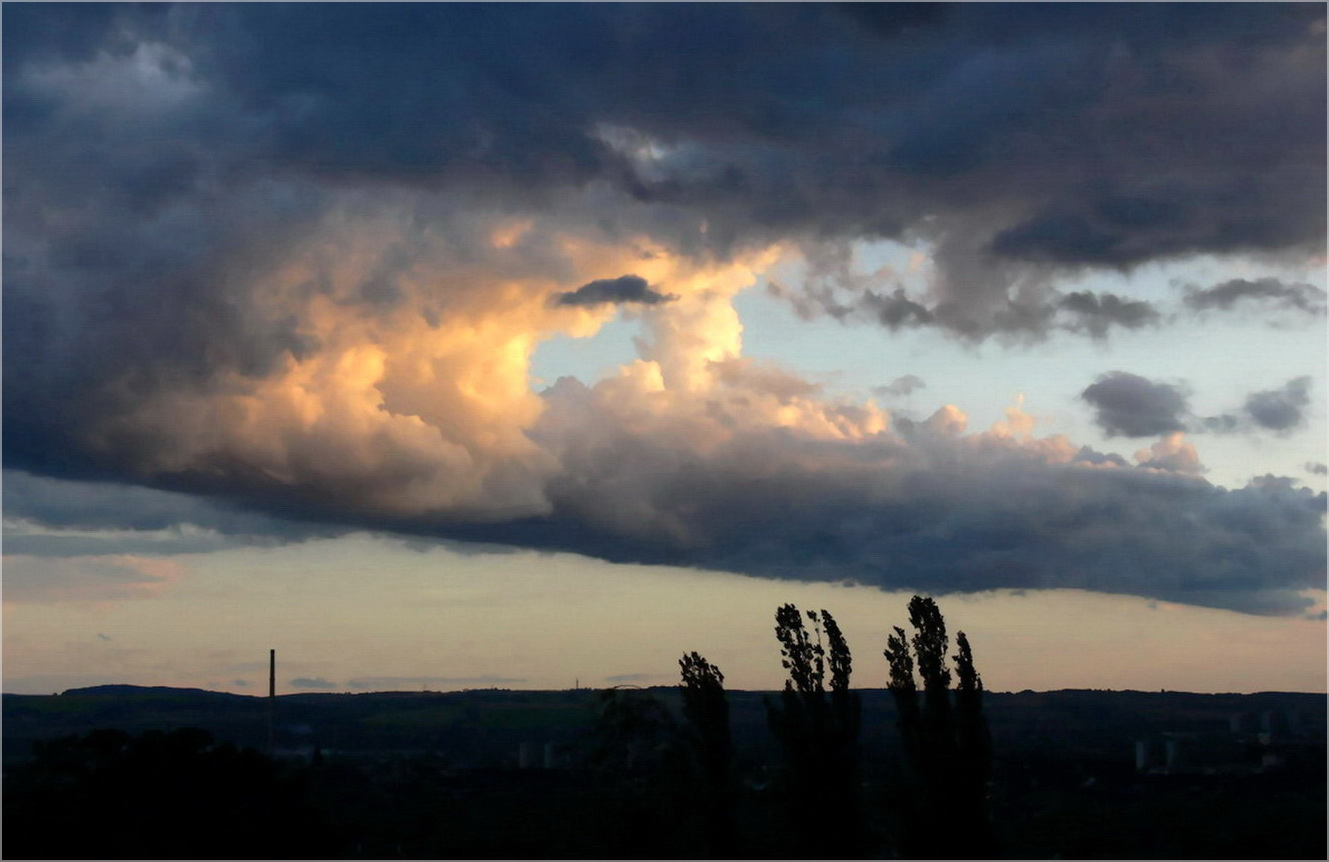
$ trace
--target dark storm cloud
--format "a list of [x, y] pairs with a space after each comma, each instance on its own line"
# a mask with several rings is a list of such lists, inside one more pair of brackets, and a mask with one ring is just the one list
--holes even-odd
[[1228, 310], [1240, 304], [1261, 303], [1302, 312], [1311, 315], [1324, 315], [1326, 308], [1326, 296], [1324, 291], [1309, 284], [1299, 283], [1288, 284], [1273, 277], [1255, 280], [1234, 279], [1205, 289], [1193, 287], [1187, 290], [1184, 300], [1186, 306], [1198, 312], [1213, 309]]
[[633, 304], [654, 305], [672, 301], [678, 299], [675, 295], [663, 294], [650, 288], [646, 280], [636, 275], [625, 275], [614, 279], [603, 279], [590, 282], [573, 291], [556, 294], [554, 301], [556, 305], [567, 306], [596, 306], [606, 304]]
[[[1002, 332], [1039, 336], [1056, 309], [1058, 297], [1010, 299], [1009, 289], [1041, 264], [1118, 266], [1190, 253], [1321, 249], [1325, 231], [1323, 10], [1311, 4], [1136, 5], [1131, 7], [965, 4], [914, 12], [790, 4], [649, 5], [259, 4], [161, 6], [34, 4], [11, 8], [4, 31], [5, 195], [4, 389], [7, 461], [53, 470], [93, 469], [74, 432], [88, 410], [115, 409], [113, 400], [183, 382], [204, 387], [223, 369], [254, 377], [318, 348], [298, 319], [263, 313], [245, 285], [315, 229], [339, 195], [366, 189], [417, 189], [478, 198], [515, 210], [598, 189], [593, 224], [613, 236], [643, 230], [686, 252], [719, 253], [773, 239], [919, 238], [936, 242], [941, 275], [932, 301], [875, 291], [860, 307], [887, 327], [935, 324], [976, 339]], [[1074, 327], [1097, 337], [1108, 321], [1134, 327], [1149, 319], [1146, 308], [1060, 299]], [[390, 276], [364, 284], [364, 298], [386, 303], [397, 293]]]
[[[960, 4], [913, 14], [817, 5], [375, 5], [339, 4], [313, 12], [296, 4], [202, 7], [18, 10], [6, 26], [8, 134], [24, 162], [72, 164], [70, 144], [43, 156], [22, 145], [42, 125], [69, 120], [107, 132], [98, 116], [66, 117], [59, 95], [37, 84], [41, 65], [89, 62], [101, 51], [124, 55], [149, 42], [170, 47], [179, 79], [206, 87], [210, 98], [153, 139], [151, 158], [121, 132], [96, 148], [84, 172], [115, 165], [112, 189], [149, 207], [205, 185], [222, 166], [227, 180], [287, 174], [327, 181], [480, 186], [525, 198], [595, 182], [691, 218], [672, 218], [675, 241], [720, 247], [771, 235], [901, 237], [910, 232], [940, 239], [954, 265], [947, 298], [982, 303], [1007, 285], [973, 279], [968, 270], [986, 260], [1117, 267], [1190, 253], [1322, 248], [1324, 231], [1324, 46], [1315, 5], [1153, 4], [1135, 6]], [[624, 144], [618, 129], [660, 145], [653, 157]], [[629, 218], [625, 212], [605, 212], [607, 223]]]
[[1309, 405], [1309, 390], [1311, 378], [1303, 376], [1291, 380], [1281, 388], [1253, 393], [1246, 399], [1245, 410], [1255, 424], [1262, 428], [1279, 432], [1289, 432], [1304, 423], [1304, 408]]
[[[535, 502], [483, 513], [365, 514], [377, 481], [411, 488], [477, 457], [461, 442], [445, 468], [383, 434], [343, 451], [312, 430], [256, 435], [250, 448], [228, 449], [215, 414], [181, 408], [142, 416], [134, 411], [166, 392], [186, 407], [237, 394], [229, 419], [263, 404], [253, 388], [329, 349], [299, 309], [333, 309], [348, 321], [390, 329], [402, 309], [435, 329], [474, 309], [489, 284], [540, 275], [545, 295], [605, 273], [577, 273], [540, 227], [497, 256], [488, 227], [548, 211], [564, 230], [603, 243], [646, 237], [675, 254], [715, 261], [776, 240], [815, 247], [886, 238], [932, 244], [939, 278], [927, 298], [856, 282], [849, 297], [809, 293], [801, 298], [834, 314], [866, 314], [888, 327], [936, 325], [971, 339], [1145, 326], [1149, 307], [1121, 296], [1056, 293], [1049, 276], [1071, 268], [1128, 266], [1198, 253], [1317, 253], [1325, 247], [1324, 7], [1314, 4], [833, 6], [818, 4], [15, 5], [4, 9], [4, 444], [5, 516], [52, 530], [158, 532], [194, 524], [230, 542], [272, 542], [361, 528], [794, 578], [827, 578], [933, 591], [1072, 585], [1265, 613], [1296, 610], [1296, 590], [1324, 584], [1323, 496], [1273, 483], [1227, 492], [1190, 477], [1125, 467], [1112, 456], [1080, 453], [1073, 465], [1051, 465], [986, 441], [971, 452], [919, 422], [907, 446], [888, 436], [852, 446], [807, 442], [785, 428], [689, 448], [682, 425], [636, 435], [605, 395], [556, 387], [537, 436], [557, 456]], [[1113, 378], [1089, 397], [1109, 433], [1152, 434], [1175, 427], [1186, 403], [1179, 389]], [[398, 240], [350, 276], [338, 269], [347, 243], [387, 223]], [[1255, 401], [1250, 415], [1274, 428], [1302, 407], [1288, 393]], [[1244, 291], [1302, 311], [1324, 300], [1303, 289]], [[519, 466], [474, 480], [495, 496], [528, 479]], [[372, 476], [336, 472], [360, 447], [379, 458]], [[189, 421], [195, 449], [177, 453], [170, 433]], [[260, 463], [254, 453], [281, 442], [283, 457]]]
[[1109, 436], [1144, 437], [1185, 430], [1185, 419], [1188, 413], [1187, 395], [1181, 388], [1168, 384], [1152, 382], [1146, 378], [1125, 372], [1115, 371], [1101, 376], [1081, 393], [1081, 398], [1095, 407], [1095, 420]]

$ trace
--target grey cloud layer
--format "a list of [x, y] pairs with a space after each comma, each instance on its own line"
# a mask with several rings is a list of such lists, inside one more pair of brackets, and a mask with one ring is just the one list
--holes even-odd
[[[531, 435], [543, 449], [493, 465], [488, 454], [526, 444], [488, 439], [503, 410], [474, 419], [461, 408], [492, 394], [484, 376], [427, 403], [404, 383], [383, 396], [402, 423], [365, 431], [353, 453], [338, 448], [357, 426], [339, 414], [312, 432], [298, 399], [255, 419], [256, 392], [292, 365], [330, 355], [352, 324], [367, 345], [407, 317], [450, 346], [455, 321], [487, 322], [479, 307], [551, 298], [541, 313], [587, 314], [603, 302], [637, 302], [648, 314], [677, 304], [625, 267], [583, 275], [541, 216], [593, 244], [650, 239], [675, 255], [713, 263], [778, 240], [831, 249], [860, 238], [931, 243], [939, 276], [927, 298], [859, 282], [848, 308], [891, 326], [938, 325], [970, 338], [1063, 328], [1095, 336], [1156, 321], [1155, 309], [1127, 296], [1055, 292], [1048, 274], [1078, 267], [1122, 267], [1199, 252], [1315, 253], [1325, 245], [1324, 8], [1312, 4], [1173, 6], [488, 5], [15, 5], [4, 10], [4, 441], [6, 514], [56, 529], [158, 531], [194, 523], [228, 542], [281, 541], [367, 528], [789, 577], [830, 577], [931, 590], [1071, 585], [1276, 613], [1297, 607], [1294, 590], [1323, 584], [1323, 497], [1272, 484], [1228, 492], [1192, 479], [1123, 466], [1093, 452], [1059, 466], [999, 446], [976, 456], [933, 428], [836, 446], [780, 429], [747, 432], [717, 448], [687, 444], [684, 423], [638, 434], [605, 392], [555, 386]], [[510, 516], [381, 513], [374, 494], [457, 484]], [[1122, 433], [1156, 433], [1176, 412], [1161, 390], [1118, 385], [1108, 422]], [[725, 364], [718, 378], [748, 381], [697, 421], [729, 429], [739, 402], [778, 382], [785, 404], [809, 394], [785, 378], [766, 385]], [[1324, 301], [1305, 289], [1266, 287], [1193, 294], [1193, 308], [1226, 307], [1245, 295], [1301, 309]], [[1278, 390], [1246, 405], [1269, 428], [1294, 426], [1297, 391]], [[339, 343], [345, 376], [388, 358]], [[59, 553], [61, 537], [26, 535], [24, 554]], [[186, 422], [196, 449], [178, 453], [168, 432]], [[835, 309], [813, 284], [793, 292], [807, 305]], [[246, 448], [228, 446], [225, 429], [258, 427]], [[535, 219], [498, 251], [492, 231]], [[504, 294], [494, 285], [539, 282], [544, 294]], [[134, 411], [166, 392], [168, 409], [142, 417]], [[38, 476], [97, 481], [74, 491]], [[446, 381], [456, 367], [428, 367]]]

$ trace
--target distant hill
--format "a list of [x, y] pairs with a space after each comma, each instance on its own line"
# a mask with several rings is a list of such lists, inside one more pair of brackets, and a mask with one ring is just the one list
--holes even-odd
[[[28, 757], [32, 742], [111, 726], [133, 732], [189, 726], [205, 728], [219, 740], [266, 748], [270, 707], [278, 748], [306, 750], [316, 746], [326, 751], [433, 751], [461, 765], [506, 765], [522, 743], [569, 745], [589, 732], [597, 713], [597, 690], [537, 691], [483, 690], [448, 692], [303, 693], [279, 695], [270, 706], [268, 698], [187, 688], [106, 685], [68, 690], [58, 695], [2, 695], [5, 762]], [[997, 752], [1054, 751], [1081, 758], [1129, 761], [1135, 740], [1162, 733], [1226, 734], [1235, 723], [1257, 731], [1262, 720], [1322, 742], [1326, 733], [1326, 695], [1302, 693], [1210, 694], [1124, 691], [1064, 690], [1048, 692], [987, 693], [985, 703]], [[776, 692], [729, 691], [736, 747], [758, 758], [771, 755], [773, 742], [767, 732], [764, 701]], [[894, 703], [886, 689], [863, 689], [863, 750], [888, 758], [897, 746]], [[678, 688], [669, 686], [641, 690], [678, 711]]]
[[234, 694], [195, 688], [181, 688], [165, 686], [141, 686], [125, 684], [111, 684], [69, 689], [56, 696], [72, 696], [77, 697], [92, 696], [147, 697], [167, 697], [175, 699], [189, 697], [197, 697], [213, 699], [226, 698], [252, 698], [252, 696]]

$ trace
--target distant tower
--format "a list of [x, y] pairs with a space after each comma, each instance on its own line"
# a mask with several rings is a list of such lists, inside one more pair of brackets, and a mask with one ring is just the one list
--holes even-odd
[[274, 741], [275, 682], [275, 649], [270, 649], [268, 712], [268, 756], [273, 756], [275, 750]]

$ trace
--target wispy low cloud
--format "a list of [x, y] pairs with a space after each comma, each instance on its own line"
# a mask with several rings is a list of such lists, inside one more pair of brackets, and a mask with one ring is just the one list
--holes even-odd
[[496, 676], [449, 677], [412, 677], [377, 676], [355, 678], [348, 681], [347, 688], [376, 691], [413, 690], [424, 688], [435, 690], [449, 690], [461, 688], [500, 687], [524, 683], [527, 679]]
[[1058, 308], [1072, 315], [1075, 320], [1065, 328], [1075, 331], [1083, 331], [1098, 339], [1106, 339], [1112, 326], [1117, 326], [1127, 329], [1135, 329], [1159, 323], [1160, 315], [1153, 305], [1145, 301], [1128, 299], [1109, 293], [1097, 294], [1087, 291], [1064, 294], [1058, 303]]
[[675, 301], [678, 297], [672, 294], [664, 294], [651, 289], [647, 281], [636, 275], [625, 275], [614, 279], [602, 279], [593, 281], [583, 285], [577, 290], [555, 294], [554, 304], [561, 306], [597, 306], [609, 304], [628, 304], [655, 305]]
[[4, 601], [9, 602], [34, 603], [43, 602], [98, 602], [145, 598], [157, 595], [185, 576], [187, 569], [183, 563], [174, 560], [126, 555], [92, 556], [67, 558], [6, 554], [3, 559], [4, 577]]
[[879, 397], [891, 398], [907, 396], [916, 390], [926, 388], [926, 384], [923, 379], [911, 374], [898, 377], [889, 384], [871, 388], [871, 393]]
[[1259, 304], [1288, 309], [1311, 315], [1323, 315], [1326, 311], [1326, 292], [1306, 283], [1288, 283], [1275, 278], [1264, 278], [1255, 280], [1233, 279], [1208, 288], [1189, 287], [1183, 301], [1188, 308], [1195, 311], [1226, 310], [1245, 304]]
[[297, 677], [289, 680], [288, 683], [291, 687], [296, 688], [310, 690], [336, 690], [342, 687], [336, 683], [320, 677], [311, 678], [305, 677]]
[[616, 685], [648, 684], [654, 681], [658, 682], [672, 679], [657, 673], [626, 673], [607, 676], [603, 678], [605, 682]]
[[1016, 299], [1001, 297], [984, 303], [958, 302], [935, 302], [929, 306], [921, 297], [911, 296], [902, 286], [886, 292], [870, 288], [870, 279], [839, 272], [828, 275], [834, 285], [847, 288], [848, 296], [824, 283], [818, 286], [806, 285], [797, 293], [776, 284], [769, 292], [793, 303], [799, 315], [808, 318], [824, 312], [842, 320], [852, 317], [865, 319], [892, 330], [934, 327], [969, 340], [980, 340], [991, 335], [1036, 342], [1058, 332], [1084, 334], [1098, 340], [1106, 340], [1114, 328], [1131, 330], [1159, 324], [1163, 317], [1153, 304], [1108, 293], [1081, 291], [1062, 294], [1046, 286], [1034, 297]]

